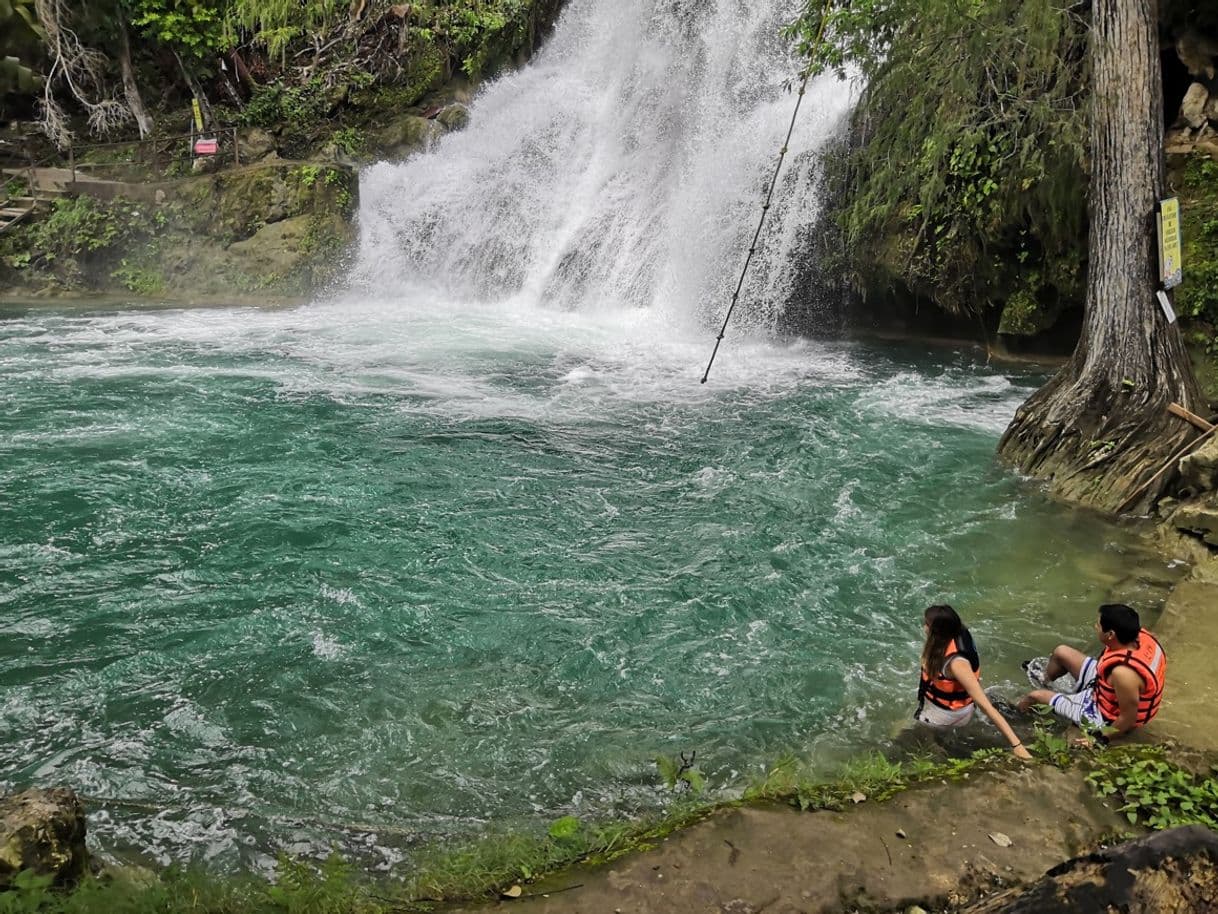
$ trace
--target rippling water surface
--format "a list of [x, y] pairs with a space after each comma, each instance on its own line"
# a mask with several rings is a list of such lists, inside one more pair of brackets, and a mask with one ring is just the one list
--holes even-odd
[[972, 354], [876, 345], [729, 341], [709, 385], [698, 385], [708, 340], [681, 336], [640, 310], [585, 314], [471, 306], [460, 318], [402, 305], [324, 304], [292, 310], [4, 311], [0, 327], [0, 732], [0, 788], [63, 782], [110, 803], [94, 804], [93, 839], [109, 851], [137, 847], [156, 858], [258, 864], [274, 851], [365, 845], [375, 860], [392, 865], [411, 834], [462, 832], [496, 822], [629, 812], [659, 803], [652, 756], [694, 748], [715, 789], [727, 789], [788, 750], [823, 760], [887, 740], [911, 712], [921, 608], [947, 598], [969, 618], [986, 655], [986, 680], [1015, 693], [1019, 659], [1069, 634], [1085, 639], [1093, 605], [1110, 593], [1165, 574], [1120, 532], [1040, 499], [991, 463], [997, 436], [1035, 380], [978, 363]]

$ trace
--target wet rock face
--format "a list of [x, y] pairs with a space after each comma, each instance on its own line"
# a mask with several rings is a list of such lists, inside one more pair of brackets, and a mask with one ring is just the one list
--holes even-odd
[[1218, 895], [1218, 834], [1200, 826], [1188, 826], [1158, 833], [1071, 860], [1051, 869], [1041, 880], [1026, 890], [1015, 890], [985, 900], [965, 909], [970, 914], [1071, 914], [1118, 911], [1128, 914], [1157, 914], [1168, 911], [1178, 914], [1212, 914]]
[[34, 789], [0, 798], [0, 889], [5, 888], [16, 874], [24, 870], [32, 870], [41, 875], [54, 875], [56, 884], [70, 884], [83, 875], [87, 866], [87, 853], [85, 847], [86, 824], [84, 810], [73, 790], [66, 788]]

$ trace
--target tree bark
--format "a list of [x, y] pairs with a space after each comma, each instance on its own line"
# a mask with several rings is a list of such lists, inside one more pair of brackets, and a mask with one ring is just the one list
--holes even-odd
[[[1084, 324], [1076, 350], [1067, 364], [1019, 409], [999, 445], [999, 457], [1032, 476], [1048, 480], [1054, 494], [1108, 510], [1117, 510], [1176, 448], [1196, 432], [1165, 410], [1173, 400], [1194, 411], [1202, 409], [1202, 398], [1177, 324], [1169, 324], [1154, 295], [1159, 285], [1155, 214], [1164, 186], [1162, 75], [1158, 49], [1158, 0], [1094, 0], [1090, 52], [1092, 71], [1090, 222], [1088, 272]], [[1145, 496], [1153, 501], [1163, 490], [1170, 473]]]
[[183, 76], [194, 97], [199, 101], [204, 124], [204, 131], [209, 131], [215, 129], [217, 125], [209, 100], [199, 84], [185, 65], [177, 50], [173, 48], [173, 54]]
[[141, 139], [146, 137], [152, 132], [153, 122], [143, 102], [136, 80], [131, 55], [127, 23], [124, 17], [119, 18], [120, 49], [120, 67], [125, 97], [129, 108], [136, 121]]

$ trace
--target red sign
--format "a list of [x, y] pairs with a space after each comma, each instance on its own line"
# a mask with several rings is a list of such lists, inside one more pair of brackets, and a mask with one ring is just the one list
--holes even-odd
[[198, 138], [194, 144], [194, 152], [196, 155], [205, 156], [215, 155], [218, 151], [218, 141], [213, 138]]

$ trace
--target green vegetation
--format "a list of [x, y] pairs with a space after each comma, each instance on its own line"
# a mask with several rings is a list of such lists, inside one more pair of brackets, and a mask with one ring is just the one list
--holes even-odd
[[219, 880], [194, 873], [171, 870], [158, 879], [124, 877], [86, 878], [74, 891], [66, 893], [51, 890], [49, 877], [39, 877], [27, 872], [18, 875], [14, 889], [0, 894], [0, 914], [148, 914], [330, 914], [380, 914], [390, 909], [370, 896], [368, 888], [357, 882], [349, 865], [336, 857], [317, 868], [286, 860], [281, 861], [275, 885], [254, 878]]
[[1172, 762], [1160, 746], [1129, 746], [1109, 749], [1097, 756], [1086, 778], [1102, 797], [1111, 797], [1123, 803], [1118, 810], [1125, 813], [1130, 823], [1156, 829], [1165, 829], [1183, 825], [1200, 824], [1218, 831], [1218, 766], [1211, 767], [1209, 777], [1200, 776]]
[[332, 135], [331, 140], [337, 149], [350, 156], [357, 156], [363, 154], [368, 140], [362, 130], [354, 127], [346, 127], [337, 131]]
[[1182, 229], [1186, 281], [1179, 287], [1176, 297], [1177, 310], [1183, 316], [1197, 319], [1212, 327], [1218, 326], [1218, 162], [1198, 156], [1191, 156], [1185, 165], [1178, 190], [1181, 199]]
[[179, 134], [189, 122], [191, 98], [199, 99], [207, 126], [230, 123], [305, 131], [350, 102], [377, 104], [381, 90], [398, 90], [411, 106], [458, 71], [473, 80], [494, 72], [521, 51], [531, 51], [543, 27], [555, 16], [560, 0], [436, 0], [413, 3], [373, 0], [104, 0], [83, 5], [58, 0], [0, 0], [0, 112], [39, 117], [44, 133], [61, 148], [83, 135], [155, 134], [164, 119], [163, 135]]
[[162, 275], [153, 267], [142, 266], [125, 258], [120, 261], [118, 268], [111, 272], [110, 277], [117, 281], [127, 290], [138, 295], [153, 295], [163, 292], [165, 288], [165, 281]]
[[665, 811], [636, 820], [590, 823], [568, 814], [537, 833], [491, 833], [471, 843], [426, 848], [414, 856], [412, 871], [403, 885], [367, 885], [340, 859], [332, 858], [320, 867], [286, 859], [280, 861], [274, 885], [255, 878], [220, 879], [172, 869], [157, 879], [92, 878], [69, 894], [49, 892], [46, 881], [24, 876], [15, 891], [0, 895], [0, 914], [79, 914], [102, 910], [132, 914], [372, 914], [429, 909], [436, 902], [496, 896], [511, 886], [534, 883], [578, 863], [602, 864], [651, 847], [662, 838], [719, 810], [752, 801], [785, 802], [803, 809], [838, 809], [861, 799], [882, 800], [918, 784], [934, 780], [962, 778], [981, 768], [1002, 765], [1010, 756], [1002, 750], [983, 750], [969, 757], [936, 762], [922, 757], [895, 763], [877, 754], [851, 762], [835, 775], [818, 777], [800, 769], [792, 759], [783, 760], [737, 801], [706, 802], [695, 798], [693, 781], [678, 776], [693, 771], [692, 759], [656, 761], [674, 797]]
[[[49, 217], [24, 227], [23, 233], [14, 233], [7, 246], [16, 250], [9, 253], [10, 258], [23, 253], [32, 254], [32, 263], [49, 265], [62, 258], [93, 253], [110, 247], [123, 239], [129, 239], [138, 221], [138, 210], [105, 204], [85, 197], [55, 199]], [[25, 234], [26, 242], [16, 247], [11, 243], [13, 239], [20, 239]]]
[[1171, 170], [1170, 182], [1181, 203], [1184, 280], [1175, 291], [1175, 307], [1180, 316], [1199, 381], [1212, 401], [1218, 402], [1218, 162], [1194, 154]]
[[[88, 879], [71, 893], [52, 892], [46, 879], [23, 873], [12, 892], [0, 893], [0, 914], [81, 914], [100, 910], [134, 914], [373, 914], [429, 910], [434, 903], [497, 896], [512, 887], [536, 884], [577, 863], [601, 864], [650, 847], [670, 833], [701, 820], [717, 810], [754, 802], [781, 802], [803, 810], [839, 810], [864, 801], [880, 802], [921, 784], [965, 779], [980, 771], [1012, 766], [1006, 750], [992, 747], [966, 757], [935, 760], [920, 755], [898, 762], [877, 753], [856, 758], [828, 776], [804, 769], [792, 758], [783, 759], [743, 792], [740, 800], [709, 802], [697, 800], [693, 782], [679, 776], [694, 770], [692, 760], [659, 757], [657, 765], [674, 798], [666, 811], [639, 820], [592, 823], [567, 814], [535, 833], [491, 833], [473, 842], [429, 847], [415, 854], [406, 882], [369, 884], [338, 856], [316, 865], [282, 858], [273, 884], [254, 877], [221, 878], [173, 869], [156, 878], [119, 873]], [[1132, 824], [1154, 829], [1196, 823], [1218, 829], [1218, 779], [1196, 775], [1170, 760], [1162, 748], [1149, 746], [1111, 748], [1079, 758], [1053, 723], [1042, 720], [1029, 747], [1040, 762], [1065, 767], [1081, 763], [1098, 795], [1116, 799]]]
[[852, 140], [838, 175], [836, 220], [845, 237], [849, 269], [859, 285], [903, 288], [957, 314], [983, 312], [1017, 296], [1019, 315], [1011, 318], [1011, 332], [1033, 332], [1041, 327], [1040, 310], [1055, 313], [1061, 300], [1081, 301], [1086, 216], [1084, 171], [1087, 125], [1083, 112], [1085, 25], [1080, 8], [1047, 0], [999, 0], [989, 3], [948, 0], [871, 0], [843, 5], [810, 0], [808, 10], [790, 31], [811, 57], [811, 68], [844, 71], [849, 60], [865, 74], [869, 85], [854, 118]]
[[655, 761], [662, 780], [666, 787], [670, 790], [683, 789], [694, 795], [700, 794], [705, 789], [705, 777], [695, 765], [696, 751], [687, 759], [683, 753], [678, 759], [665, 755], [657, 756]]
[[[123, 199], [101, 201], [87, 197], [57, 199], [45, 218], [23, 222], [0, 235], [0, 284], [33, 291], [80, 290], [132, 293], [145, 296], [168, 294], [208, 295], [232, 291], [267, 291], [292, 296], [304, 294], [333, 278], [341, 269], [355, 203], [355, 174], [346, 168], [319, 163], [299, 166], [272, 165], [202, 177], [176, 185], [160, 205]], [[253, 244], [240, 244], [271, 225], [273, 229]]]

